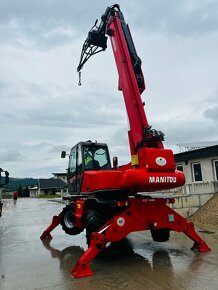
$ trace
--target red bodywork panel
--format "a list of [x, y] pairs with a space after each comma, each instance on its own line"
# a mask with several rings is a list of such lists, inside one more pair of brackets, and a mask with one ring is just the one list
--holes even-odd
[[83, 182], [81, 193], [84, 193], [101, 190], [106, 190], [123, 189], [130, 193], [141, 192], [152, 192], [165, 189], [172, 189], [184, 185], [185, 181], [184, 175], [181, 171], [177, 171], [170, 173], [164, 172], [160, 174], [160, 172], [156, 173], [151, 173], [146, 171], [146, 169], [128, 169], [130, 170], [123, 171], [119, 170], [115, 171], [87, 171], [84, 173]]
[[106, 190], [123, 189], [129, 192], [151, 192], [164, 189], [170, 189], [184, 185], [185, 181], [184, 173], [175, 170], [175, 164], [173, 154], [171, 150], [150, 148], [143, 148], [138, 151], [139, 162], [139, 166], [134, 167], [130, 164], [124, 168], [116, 170], [98, 171], [85, 171], [84, 173], [82, 187], [81, 191], [82, 193], [100, 190]]

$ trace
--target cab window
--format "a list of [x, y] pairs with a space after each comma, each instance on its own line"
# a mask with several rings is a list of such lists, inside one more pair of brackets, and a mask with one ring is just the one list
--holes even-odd
[[82, 156], [81, 145], [79, 145], [78, 148], [78, 153], [77, 164], [77, 168], [78, 172], [82, 171]]
[[85, 169], [92, 170], [107, 170], [111, 169], [107, 148], [103, 147], [95, 146], [84, 146], [84, 165]]
[[99, 164], [100, 168], [106, 165], [107, 163], [108, 165], [108, 158], [107, 151], [105, 149], [101, 148], [100, 148], [96, 150], [94, 154], [94, 158]]
[[77, 158], [76, 154], [77, 156], [76, 151], [77, 151], [75, 146], [73, 149], [72, 147], [70, 154], [69, 165], [68, 167], [69, 173], [75, 173], [76, 171], [76, 156]]

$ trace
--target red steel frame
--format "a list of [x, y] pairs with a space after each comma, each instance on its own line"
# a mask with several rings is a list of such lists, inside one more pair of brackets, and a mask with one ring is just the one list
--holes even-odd
[[[125, 202], [128, 206], [121, 208], [120, 212], [104, 225], [99, 231], [92, 234], [91, 240], [91, 244], [76, 264], [72, 270], [72, 275], [77, 278], [93, 275], [93, 272], [90, 267], [91, 262], [102, 249], [104, 249], [107, 243], [119, 241], [132, 232], [153, 229], [169, 228], [171, 231], [182, 232], [190, 238], [194, 243], [191, 249], [201, 252], [206, 252], [211, 250], [206, 243], [197, 233], [192, 222], [188, 221], [167, 205], [174, 203], [174, 198], [147, 198], [139, 197], [137, 198], [130, 198]], [[59, 225], [60, 221], [61, 213], [57, 216], [54, 216], [51, 224], [43, 233], [40, 238], [43, 240], [46, 239], [52, 239], [50, 232]], [[82, 210], [86, 203], [79, 201], [74, 202], [80, 204], [78, 208], [79, 214], [76, 213], [77, 217], [81, 219], [84, 213]]]

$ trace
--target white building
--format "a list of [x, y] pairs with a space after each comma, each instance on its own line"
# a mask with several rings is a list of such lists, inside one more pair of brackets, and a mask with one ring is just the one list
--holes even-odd
[[203, 205], [216, 193], [218, 193], [218, 145], [213, 146], [209, 146], [202, 148], [187, 151], [175, 154], [174, 156], [176, 163], [177, 169], [183, 171], [185, 175], [186, 179], [186, 184], [182, 187], [177, 189], [173, 192], [170, 193], [176, 197], [176, 201], [173, 207], [182, 211], [185, 216], [188, 216], [194, 213], [197, 209]]
[[55, 176], [52, 178], [57, 179], [59, 179], [65, 182], [66, 184], [67, 182], [67, 173], [51, 173]]
[[213, 146], [192, 150], [180, 153], [174, 155], [177, 167], [177, 169], [183, 171], [186, 177], [186, 181], [189, 185], [191, 183], [214, 182], [218, 182], [218, 145]]

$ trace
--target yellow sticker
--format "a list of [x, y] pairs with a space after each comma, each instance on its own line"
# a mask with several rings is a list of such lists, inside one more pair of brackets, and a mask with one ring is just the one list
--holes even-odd
[[134, 167], [134, 165], [139, 165], [138, 157], [137, 153], [136, 155], [132, 155], [131, 158], [131, 163]]

